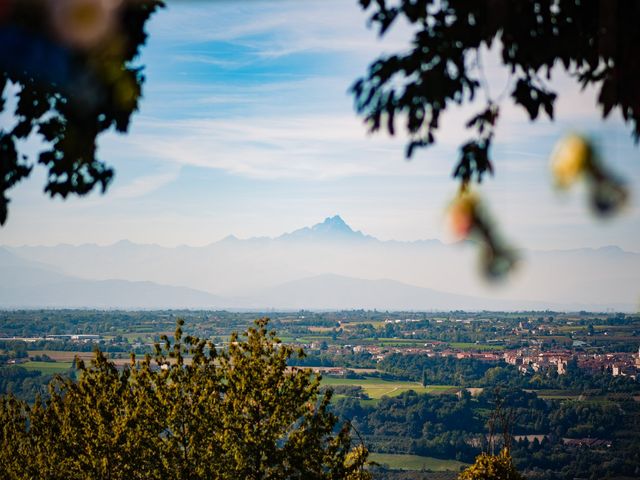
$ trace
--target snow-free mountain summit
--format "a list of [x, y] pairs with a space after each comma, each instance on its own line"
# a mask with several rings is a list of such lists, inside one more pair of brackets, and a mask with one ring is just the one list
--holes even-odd
[[338, 215], [327, 217], [324, 221], [310, 227], [306, 227], [284, 234], [277, 238], [279, 240], [292, 241], [319, 241], [317, 242], [327, 241], [331, 242], [336, 241], [355, 241], [376, 240], [372, 237], [364, 234], [360, 231], [355, 231]]

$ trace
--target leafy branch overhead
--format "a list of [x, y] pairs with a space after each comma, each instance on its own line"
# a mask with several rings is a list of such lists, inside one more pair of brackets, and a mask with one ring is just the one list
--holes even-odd
[[146, 40], [144, 25], [155, 10], [163, 5], [162, 0], [127, 0], [120, 2], [94, 2], [33, 0], [28, 2], [14, 1], [3, 2], [0, 12], [0, 100], [0, 114], [6, 109], [6, 95], [16, 92], [17, 104], [13, 116], [15, 123], [12, 127], [0, 126], [0, 224], [6, 223], [9, 200], [6, 192], [32, 173], [34, 162], [26, 153], [24, 142], [35, 134], [43, 147], [36, 161], [47, 169], [45, 192], [51, 196], [85, 195], [99, 185], [104, 193], [113, 177], [114, 170], [96, 157], [96, 143], [98, 135], [113, 127], [119, 132], [127, 132], [132, 113], [137, 110], [143, 81], [142, 69], [132, 63]]
[[547, 86], [554, 66], [561, 65], [582, 88], [592, 85], [599, 89], [598, 102], [604, 118], [617, 108], [631, 128], [636, 143], [640, 140], [640, 102], [638, 48], [640, 44], [640, 1], [614, 2], [606, 0], [527, 0], [523, 1], [495, 0], [462, 1], [404, 0], [359, 0], [364, 10], [373, 11], [370, 20], [382, 36], [403, 19], [415, 28], [411, 49], [407, 52], [384, 56], [372, 63], [366, 76], [356, 81], [352, 87], [357, 111], [365, 118], [371, 131], [385, 129], [394, 135], [398, 115], [406, 117], [406, 130], [410, 137], [405, 154], [410, 158], [417, 148], [434, 144], [442, 113], [453, 104], [472, 102], [481, 88], [487, 96], [487, 107], [466, 124], [474, 132], [471, 139], [461, 145], [459, 157], [453, 175], [465, 184], [474, 178], [481, 182], [484, 174], [493, 172], [489, 151], [499, 114], [499, 99], [490, 98], [479, 59], [481, 49], [500, 41], [501, 62], [511, 71], [512, 81], [510, 95], [514, 103], [525, 109], [532, 121], [544, 114], [553, 119], [556, 94]]

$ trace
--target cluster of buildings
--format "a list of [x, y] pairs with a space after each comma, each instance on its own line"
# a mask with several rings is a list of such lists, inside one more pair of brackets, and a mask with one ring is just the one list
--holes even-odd
[[459, 359], [473, 359], [491, 362], [502, 362], [516, 366], [522, 374], [534, 374], [542, 371], [546, 372], [553, 371], [560, 375], [565, 375], [572, 364], [576, 368], [596, 373], [607, 372], [614, 376], [625, 376], [640, 380], [640, 348], [637, 354], [627, 353], [601, 353], [577, 352], [564, 348], [549, 350], [544, 350], [540, 347], [530, 347], [504, 351], [463, 351], [446, 346], [444, 342], [430, 342], [421, 347], [388, 346], [372, 345], [357, 345], [329, 346], [329, 353], [338, 355], [348, 353], [369, 353], [373, 359], [380, 361], [388, 355], [396, 353], [425, 355], [429, 357], [453, 357]]
[[605, 354], [605, 356], [611, 356], [611, 372], [613, 376], [625, 376], [635, 378], [636, 380], [640, 380], [640, 346], [637, 355], [632, 357], [628, 354]]
[[568, 370], [568, 366], [573, 362], [577, 368], [595, 373], [607, 372], [614, 376], [626, 376], [640, 381], [640, 347], [637, 354], [621, 352], [613, 353], [599, 353], [575, 352], [565, 349], [549, 351], [542, 351], [538, 349], [527, 348], [505, 352], [502, 357], [506, 363], [518, 366], [519, 371], [524, 374], [537, 372], [542, 370], [547, 371], [554, 368], [560, 376], [566, 374]]
[[508, 364], [517, 366], [519, 371], [524, 374], [533, 373], [543, 370], [555, 369], [559, 375], [566, 374], [569, 361], [573, 359], [573, 354], [568, 350], [547, 351], [545, 352], [535, 349], [526, 348], [503, 353], [503, 360]]

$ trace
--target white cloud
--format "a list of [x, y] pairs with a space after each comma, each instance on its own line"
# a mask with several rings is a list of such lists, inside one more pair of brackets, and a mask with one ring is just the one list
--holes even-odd
[[215, 8], [202, 9], [202, 4], [183, 2], [170, 4], [166, 18], [162, 18], [160, 14], [156, 20], [156, 28], [163, 36], [185, 44], [208, 42], [229, 42], [251, 49], [257, 57], [272, 58], [303, 52], [345, 52], [374, 55], [383, 51], [394, 51], [408, 46], [408, 26], [399, 22], [395, 29], [387, 34], [383, 41], [377, 41], [377, 32], [367, 27], [368, 13], [363, 12], [357, 2], [340, 0], [292, 1], [274, 1], [252, 2], [249, 6], [241, 2], [216, 2]]
[[174, 166], [166, 171], [140, 177], [134, 179], [128, 183], [122, 185], [116, 182], [110, 193], [110, 197], [114, 199], [129, 199], [141, 197], [149, 194], [174, 181], [179, 177], [180, 171], [180, 166]]
[[[149, 45], [142, 53], [148, 76], [140, 114], [134, 116], [130, 134], [123, 136], [108, 134], [100, 137], [100, 157], [116, 168], [117, 176], [107, 195], [51, 202], [41, 195], [45, 169], [39, 167], [30, 181], [12, 191], [12, 221], [2, 232], [4, 241], [22, 242], [93, 241], [104, 243], [127, 237], [147, 242], [204, 243], [231, 233], [247, 236], [267, 233], [275, 235], [335, 213], [351, 215], [359, 229], [388, 238], [427, 238], [439, 234], [437, 217], [458, 185], [450, 178], [459, 145], [473, 135], [463, 124], [484, 106], [484, 95], [477, 91], [477, 103], [446, 112], [437, 135], [438, 145], [418, 152], [412, 162], [404, 162], [405, 137], [388, 138], [385, 134], [367, 135], [365, 126], [352, 112], [347, 89], [356, 77], [365, 73], [367, 65], [383, 51], [403, 50], [411, 36], [405, 25], [379, 42], [375, 31], [366, 28], [366, 16], [354, 0], [282, 0], [194, 2], [176, 1], [151, 19]], [[582, 191], [572, 191], [563, 203], [553, 192], [547, 169], [547, 154], [565, 128], [600, 127], [594, 92], [581, 93], [573, 80], [556, 71], [550, 86], [558, 90], [558, 121], [529, 122], [522, 108], [514, 106], [507, 93], [502, 106], [494, 150], [497, 175], [481, 187], [503, 224], [504, 232], [524, 247], [618, 243], [637, 250], [640, 201], [635, 195], [628, 212], [607, 229], [592, 226]], [[640, 189], [636, 147], [629, 146], [628, 131], [614, 118], [615, 137], [603, 132], [606, 147], [620, 158], [620, 173], [632, 177], [634, 191]], [[239, 178], [230, 179], [234, 188], [203, 192], [187, 183], [194, 179], [187, 166], [218, 170]], [[492, 95], [498, 95], [509, 80], [495, 50], [482, 56]], [[215, 172], [196, 172], [211, 178], [228, 180]], [[175, 181], [176, 190], [160, 190]]]
[[449, 175], [450, 160], [406, 163], [402, 161], [404, 139], [381, 136], [367, 136], [361, 121], [353, 116], [323, 115], [297, 115], [299, 116], [259, 118], [254, 117], [171, 121], [147, 121], [139, 123], [139, 133], [123, 140], [125, 148], [145, 157], [167, 161], [175, 164], [220, 169], [236, 175], [267, 179], [292, 178], [319, 180], [366, 175]]

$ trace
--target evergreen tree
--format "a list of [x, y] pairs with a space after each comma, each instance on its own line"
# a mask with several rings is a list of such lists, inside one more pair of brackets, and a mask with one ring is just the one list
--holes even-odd
[[261, 319], [242, 336], [233, 335], [227, 351], [218, 351], [212, 343], [195, 337], [183, 336], [182, 321], [178, 321], [174, 343], [164, 336], [153, 357], [149, 355], [139, 361], [132, 355], [130, 364], [121, 371], [98, 350], [89, 367], [78, 359], [79, 381], [58, 378], [50, 386], [47, 402], [38, 400], [32, 407], [11, 397], [0, 399], [0, 479], [206, 479], [368, 479], [370, 474], [364, 469], [368, 453], [364, 446], [353, 444], [348, 423], [336, 431], [337, 417], [328, 410], [332, 394], [319, 395], [320, 379], [306, 369], [288, 369], [287, 360], [295, 353], [290, 347], [280, 344], [273, 331], [267, 331], [268, 319]]

